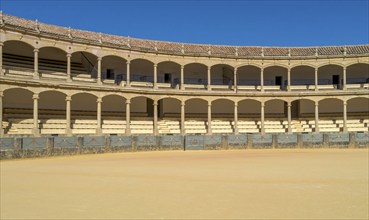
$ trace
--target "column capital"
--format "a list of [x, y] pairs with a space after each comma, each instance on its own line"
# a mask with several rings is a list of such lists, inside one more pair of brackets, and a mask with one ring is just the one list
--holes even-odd
[[265, 107], [265, 103], [263, 102], [261, 102], [261, 107], [265, 108], [263, 107]]
[[158, 105], [158, 100], [153, 100], [153, 105], [156, 106]]
[[347, 67], [345, 66], [343, 66], [343, 70], [346, 71]]
[[66, 57], [70, 57], [68, 58], [72, 57], [72, 54], [71, 53], [67, 53], [66, 56]]
[[130, 63], [129, 59], [126, 63], [128, 66]]
[[236, 101], [234, 104], [234, 107], [238, 107], [238, 103]]
[[32, 99], [36, 100], [39, 99], [39, 95], [40, 94], [36, 93], [34, 95], [33, 93]]
[[36, 47], [33, 51], [36, 53], [40, 52], [39, 51], [38, 47], [37, 49]]
[[97, 57], [97, 61], [101, 61], [102, 59], [102, 57]]
[[65, 101], [72, 101], [72, 97], [70, 96], [66, 96]]
[[207, 67], [208, 71], [211, 70], [211, 66], [209, 66]]
[[238, 69], [237, 67], [234, 67], [234, 73], [237, 73]]
[[185, 69], [183, 68], [186, 66], [182, 65], [180, 67], [181, 69]]
[[131, 104], [131, 99], [126, 99], [126, 104]]
[[290, 107], [292, 106], [292, 103], [291, 102], [287, 102], [287, 106]]
[[343, 100], [343, 105], [347, 105], [347, 100]]
[[154, 63], [153, 67], [154, 65], [154, 68], [157, 68], [158, 64]]
[[100, 97], [97, 98], [97, 103], [102, 103], [102, 98]]
[[0, 47], [4, 45], [4, 44], [1, 40], [0, 43]]
[[317, 102], [319, 101], [315, 102], [315, 106], [319, 106], [319, 102]]

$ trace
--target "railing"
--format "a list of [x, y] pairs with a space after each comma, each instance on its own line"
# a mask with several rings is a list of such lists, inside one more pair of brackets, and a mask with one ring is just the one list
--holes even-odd
[[347, 84], [358, 84], [365, 83], [369, 83], [369, 78], [348, 78], [346, 81]]

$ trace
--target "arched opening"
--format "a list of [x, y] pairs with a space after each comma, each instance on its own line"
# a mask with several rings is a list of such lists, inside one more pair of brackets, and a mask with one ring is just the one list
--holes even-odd
[[185, 129], [187, 134], [205, 134], [207, 131], [207, 126], [208, 102], [205, 100], [197, 98], [193, 98], [186, 101], [185, 106], [185, 119], [186, 117], [185, 125]]
[[238, 83], [238, 89], [240, 90], [244, 89], [249, 88], [252, 90], [256, 90], [258, 86], [262, 85], [261, 84], [260, 81], [260, 77], [261, 69], [255, 66], [247, 65], [248, 66], [243, 66], [238, 68], [237, 71], [238, 80], [237, 85]]
[[174, 88], [174, 87], [178, 88], [179, 84], [181, 83], [180, 80], [181, 66], [177, 63], [170, 61], [165, 61], [160, 63], [159, 63], [157, 67], [157, 82], [159, 83], [163, 83], [171, 85], [169, 86]]
[[126, 80], [127, 60], [124, 59], [118, 56], [110, 55], [102, 58], [101, 69], [101, 74], [102, 80], [106, 83], [119, 83]]
[[234, 69], [232, 66], [225, 64], [218, 64], [211, 67], [211, 84], [214, 85], [223, 85], [232, 86], [234, 81]]
[[72, 96], [71, 107], [71, 114], [72, 122], [74, 122], [72, 126], [72, 134], [95, 134], [97, 127], [97, 97], [91, 94], [85, 93], [79, 93]]
[[33, 93], [28, 90], [20, 88], [9, 89], [4, 91], [3, 96], [4, 94], [3, 101], [3, 122], [4, 120], [3, 127], [5, 124], [4, 130], [4, 134], [11, 135], [28, 135], [32, 134], [33, 122]]
[[57, 76], [65, 78], [67, 70], [67, 61], [66, 52], [58, 48], [52, 47], [44, 47], [39, 49], [38, 59], [38, 63], [39, 73], [40, 73], [42, 77], [53, 78], [57, 77]]
[[102, 133], [111, 135], [124, 134], [126, 131], [126, 100], [124, 97], [116, 95], [107, 95], [102, 98]]
[[269, 88], [274, 89], [274, 88], [283, 90], [284, 88], [287, 84], [287, 68], [279, 66], [271, 66], [266, 68], [265, 68], [263, 74], [264, 72], [264, 81], [265, 89], [267, 90], [269, 86]]
[[[148, 82], [153, 83], [154, 81], [154, 66], [152, 62], [148, 60], [142, 59], [135, 59], [130, 62], [130, 80], [131, 82]], [[132, 86], [135, 86], [135, 84], [133, 83]]]
[[287, 131], [288, 131], [288, 120], [287, 116], [288, 112], [287, 108], [287, 104], [288, 103], [283, 100], [275, 99], [274, 100], [270, 100], [266, 102], [265, 101], [264, 112], [265, 116], [264, 127], [266, 133], [283, 133]]
[[[359, 63], [358, 64], [354, 64], [347, 67], [346, 72], [346, 78], [347, 76], [346, 82], [348, 86], [346, 87], [349, 89], [361, 88], [365, 86], [362, 84], [368, 84], [369, 82], [369, 64]], [[366, 86], [367, 89], [369, 86]]]
[[250, 99], [245, 99], [238, 102], [238, 129], [239, 133], [256, 133], [260, 132], [260, 128], [261, 108], [261, 103], [258, 101]]
[[158, 101], [158, 109], [159, 117], [163, 120], [159, 121], [159, 132], [163, 134], [179, 134], [181, 131], [180, 127], [181, 109], [181, 101], [177, 99], [173, 98], [164, 98]]
[[328, 65], [326, 65], [318, 68], [318, 88], [321, 89], [340, 89], [342, 84], [342, 80], [343, 68], [340, 66], [332, 64]]
[[[369, 114], [369, 98], [359, 97], [355, 98], [353, 98], [347, 101], [347, 113], [348, 117], [367, 119]], [[369, 120], [368, 120], [368, 124], [369, 124]]]
[[342, 118], [343, 112], [343, 101], [335, 98], [327, 98], [320, 101], [319, 102], [319, 118], [322, 119], [333, 119]]
[[211, 110], [212, 116], [212, 133], [233, 133], [234, 129], [233, 124], [234, 126], [234, 102], [230, 100], [226, 99], [217, 99], [212, 102], [212, 106]]
[[315, 68], [308, 66], [303, 65], [301, 66], [297, 66], [292, 68], [290, 73], [291, 85], [291, 90], [303, 90], [307, 89], [311, 90], [315, 89]]
[[16, 76], [19, 75], [33, 76], [34, 68], [34, 48], [30, 45], [26, 43], [19, 41], [5, 41], [2, 49], [3, 69], [5, 69], [5, 74], [14, 75]]
[[[207, 71], [208, 67], [206, 65], [198, 63], [193, 63], [185, 65], [184, 70], [184, 83], [189, 85], [186, 85], [186, 88], [192, 88], [191, 85], [207, 85], [208, 81], [207, 76]], [[206, 87], [201, 87], [202, 89]]]
[[131, 101], [130, 108], [131, 122], [130, 127], [132, 135], [133, 134], [153, 134], [154, 131], [153, 126], [154, 111], [153, 100], [149, 98], [141, 96], [130, 99], [132, 100]]
[[92, 82], [96, 81], [92, 78], [97, 78], [97, 73], [98, 65], [97, 56], [89, 52], [83, 51], [79, 51], [72, 53], [71, 60], [71, 74], [73, 78], [73, 80], [84, 81]]
[[40, 129], [41, 135], [56, 135], [65, 134], [66, 124], [66, 94], [56, 91], [46, 91], [39, 94], [38, 113], [38, 118], [41, 119]]

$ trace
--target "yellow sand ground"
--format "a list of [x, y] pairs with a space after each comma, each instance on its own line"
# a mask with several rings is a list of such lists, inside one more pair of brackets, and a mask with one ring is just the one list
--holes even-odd
[[144, 219], [235, 219], [258, 218], [269, 219], [273, 218], [284, 219], [369, 219], [368, 166], [369, 151], [356, 149], [321, 149], [311, 150], [294, 149], [288, 150], [197, 151], [187, 152], [153, 152], [125, 153], [6, 161], [0, 162], [1, 170], [1, 198], [0, 203], [1, 219], [131, 219], [135, 218]]

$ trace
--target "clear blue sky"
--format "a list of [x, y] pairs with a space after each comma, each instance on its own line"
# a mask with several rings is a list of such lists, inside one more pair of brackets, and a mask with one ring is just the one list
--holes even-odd
[[356, 44], [369, 44], [369, 30], [368, 1], [303, 1], [299, 0], [293, 1], [145, 1], [125, 1], [121, 0], [109, 1], [81, 1], [61, 0], [57, 1], [7, 0], [0, 0], [1, 10], [5, 13], [52, 24], [80, 29], [132, 37], [149, 39], [181, 42], [232, 45], [281, 46], [349, 45]]

